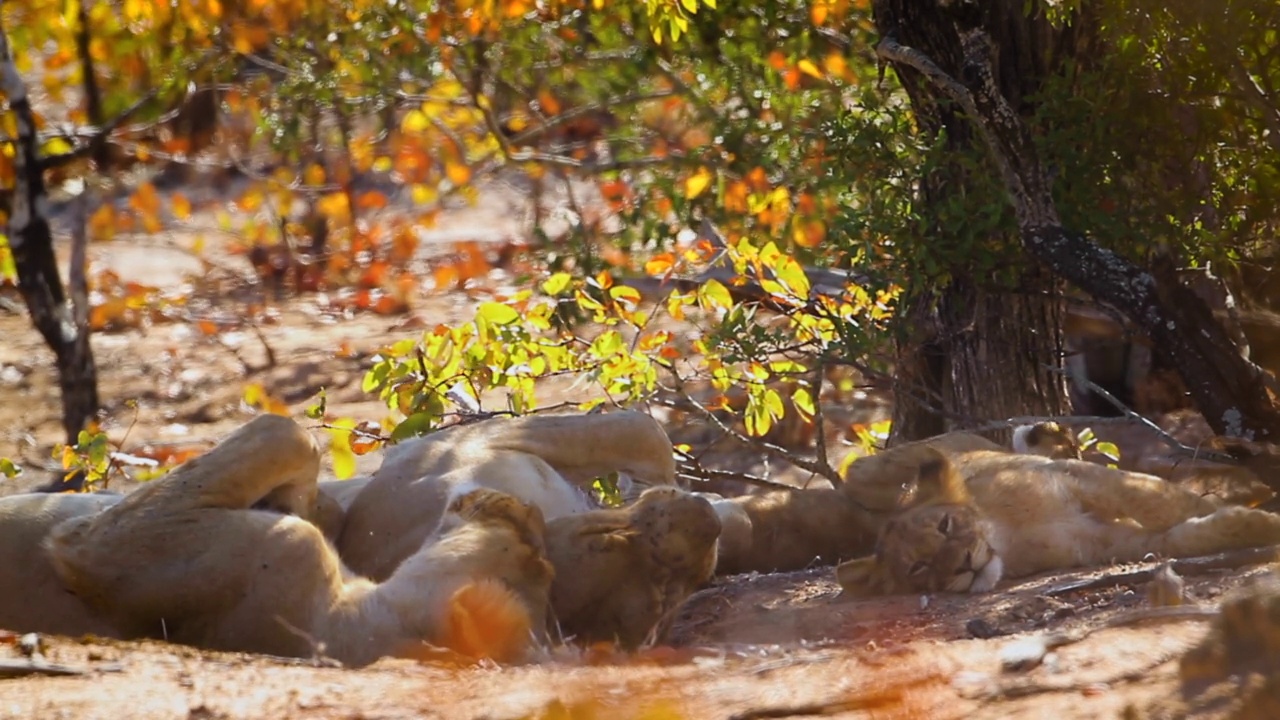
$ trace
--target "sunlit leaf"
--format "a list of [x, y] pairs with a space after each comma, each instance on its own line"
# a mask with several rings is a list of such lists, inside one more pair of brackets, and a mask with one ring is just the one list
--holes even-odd
[[701, 168], [685, 180], [685, 197], [691, 200], [696, 198], [702, 194], [710, 185], [714, 177], [710, 170], [706, 168]]
[[645, 265], [645, 272], [652, 276], [657, 276], [664, 275], [673, 270], [675, 261], [675, 256], [671, 253], [662, 253], [648, 260]]
[[346, 479], [352, 477], [356, 470], [356, 455], [351, 446], [351, 431], [358, 425], [353, 418], [340, 418], [333, 421], [326, 430], [330, 438], [330, 457], [333, 473], [339, 479]]
[[0, 474], [7, 478], [13, 478], [22, 474], [23, 469], [7, 458], [0, 458]]
[[493, 324], [498, 325], [506, 325], [514, 323], [518, 321], [520, 317], [518, 311], [509, 305], [492, 301], [481, 304], [477, 311], [477, 316], [481, 317]]

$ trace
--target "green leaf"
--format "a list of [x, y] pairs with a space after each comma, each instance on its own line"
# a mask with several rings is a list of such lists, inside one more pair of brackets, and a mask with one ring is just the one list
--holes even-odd
[[800, 387], [793, 392], [791, 397], [793, 405], [802, 418], [807, 421], [812, 419], [816, 413], [815, 405], [812, 396], [806, 388]]
[[434, 424], [440, 417], [437, 413], [429, 412], [418, 412], [409, 416], [394, 428], [390, 436], [391, 442], [397, 443], [407, 439], [427, 434], [434, 429]]
[[793, 258], [786, 256], [779, 258], [773, 269], [779, 281], [787, 287], [795, 298], [802, 300], [808, 300], [810, 292], [810, 284], [802, 266]]
[[518, 321], [520, 317], [518, 311], [508, 305], [501, 303], [490, 301], [482, 304], [477, 311], [477, 315], [493, 325], [506, 325], [514, 323]]
[[700, 286], [697, 291], [698, 302], [706, 310], [722, 309], [727, 310], [733, 306], [733, 300], [728, 290], [720, 281], [712, 279]]
[[572, 277], [569, 273], [561, 272], [553, 275], [543, 283], [542, 288], [545, 293], [552, 296], [558, 296], [569, 288], [572, 282]]
[[22, 474], [23, 469], [7, 458], [0, 458], [0, 474], [8, 478], [13, 478]]
[[1095, 445], [1094, 450], [1103, 455], [1111, 460], [1119, 462], [1120, 457], [1120, 450], [1116, 444], [1109, 442], [1100, 442]]
[[325, 390], [322, 386], [317, 395], [317, 402], [307, 407], [305, 414], [308, 418], [317, 420], [323, 418], [326, 408], [327, 400]]

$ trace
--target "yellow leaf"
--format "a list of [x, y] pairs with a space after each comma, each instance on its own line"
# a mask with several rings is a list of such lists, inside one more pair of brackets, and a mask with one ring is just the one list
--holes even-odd
[[520, 316], [518, 312], [510, 306], [502, 303], [490, 301], [482, 304], [477, 311], [477, 315], [496, 325], [505, 325], [518, 321]]
[[349, 203], [347, 195], [341, 192], [334, 192], [326, 195], [320, 198], [317, 203], [317, 210], [326, 217], [332, 219], [345, 219], [349, 214]]
[[773, 268], [774, 272], [779, 282], [786, 286], [794, 297], [803, 300], [807, 300], [810, 292], [810, 284], [802, 266], [793, 258], [786, 256], [780, 256]]
[[41, 152], [43, 156], [47, 157], [60, 155], [70, 153], [74, 148], [65, 138], [55, 137], [47, 140], [43, 145]]
[[569, 288], [572, 282], [572, 276], [568, 273], [564, 272], [560, 272], [554, 274], [543, 283], [542, 289], [547, 295], [555, 296], [560, 294]]
[[634, 306], [639, 304], [642, 298], [640, 292], [633, 288], [619, 285], [610, 288], [609, 292], [611, 297], [616, 301], [625, 302]]
[[438, 195], [435, 189], [427, 185], [421, 184], [413, 184], [411, 187], [411, 197], [415, 205], [425, 205], [433, 203], [437, 199]]
[[816, 410], [812, 396], [806, 388], [799, 387], [792, 393], [792, 403], [795, 408], [802, 419], [809, 421], [814, 417]]
[[401, 131], [410, 134], [416, 134], [424, 131], [429, 127], [430, 122], [427, 116], [421, 111], [417, 109], [412, 109], [406, 114], [401, 123]]
[[808, 59], [802, 59], [797, 64], [797, 68], [803, 73], [817, 79], [823, 79], [824, 77], [822, 73], [812, 61]]
[[706, 310], [718, 309], [729, 310], [733, 304], [732, 298], [727, 288], [717, 280], [711, 279], [698, 288], [697, 293], [698, 302]]
[[356, 466], [356, 456], [351, 446], [351, 430], [357, 426], [355, 420], [350, 418], [342, 418], [334, 421], [327, 430], [330, 436], [330, 453], [333, 472], [338, 479], [346, 479], [351, 477], [355, 474]]
[[706, 168], [700, 168], [697, 172], [690, 176], [685, 182], [685, 197], [690, 200], [694, 199], [703, 193], [710, 185], [714, 175]]
[[843, 55], [839, 52], [831, 52], [824, 59], [824, 69], [828, 75], [840, 78], [847, 79], [848, 71], [848, 65]]

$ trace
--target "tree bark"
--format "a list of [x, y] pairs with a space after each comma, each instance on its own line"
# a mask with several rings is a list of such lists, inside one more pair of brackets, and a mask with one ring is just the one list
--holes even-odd
[[[899, 343], [895, 384], [895, 408], [891, 444], [928, 437], [954, 428], [981, 424], [1003, 417], [1064, 415], [1069, 405], [1064, 375], [1051, 370], [1061, 365], [1063, 356], [1060, 285], [1050, 274], [1028, 266], [1018, 289], [984, 281], [972, 267], [947, 267], [949, 283], [917, 292], [904, 305], [903, 323], [913, 331]], [[1026, 113], [1035, 110], [1023, 99], [1033, 94], [1074, 43], [1077, 32], [1071, 28], [1054, 31], [1042, 17], [1028, 15], [1018, 0], [990, 1], [981, 23], [1000, 38], [1002, 51], [998, 70], [1004, 95]], [[907, 70], [899, 74], [923, 133], [945, 137], [947, 152], [955, 154], [956, 162], [936, 169], [922, 181], [921, 199], [925, 214], [936, 203], [949, 202], [973, 182], [963, 161], [980, 143], [969, 120], [920, 75]], [[956, 29], [929, 16], [935, 5], [907, 0], [878, 0], [874, 5], [876, 24], [882, 33], [894, 32], [937, 54], [943, 67], [959, 69], [964, 57]], [[946, 246], [954, 229], [934, 221], [925, 233], [930, 243]], [[992, 238], [992, 246], [1011, 245], [1016, 239]]]
[[47, 213], [48, 201], [33, 114], [24, 84], [16, 68], [6, 33], [0, 26], [0, 87], [7, 97], [18, 127], [14, 160], [15, 183], [9, 209], [9, 242], [17, 271], [19, 289], [28, 307], [33, 323], [55, 354], [62, 400], [63, 422], [68, 444], [77, 442], [79, 433], [99, 409], [96, 370], [82, 309], [78, 318], [68, 300], [58, 271]]
[[[982, 25], [980, 14], [961, 4], [958, 11], [920, 0], [888, 0], [876, 4], [907, 6], [913, 13], [897, 16], [900, 22], [887, 24], [877, 52], [906, 77], [927, 81], [944, 101], [973, 120], [1000, 173], [1017, 216], [1023, 250], [1057, 275], [1125, 315], [1152, 340], [1153, 352], [1181, 374], [1196, 405], [1215, 432], [1227, 436], [1270, 441], [1280, 440], [1280, 414], [1262, 371], [1236, 351], [1232, 341], [1201, 298], [1177, 280], [1171, 258], [1159, 258], [1151, 273], [1062, 225], [1028, 127], [1003, 94], [991, 66], [997, 49]], [[933, 33], [960, 41], [918, 46], [906, 45], [908, 19], [925, 22]], [[956, 49], [963, 60], [957, 65]]]

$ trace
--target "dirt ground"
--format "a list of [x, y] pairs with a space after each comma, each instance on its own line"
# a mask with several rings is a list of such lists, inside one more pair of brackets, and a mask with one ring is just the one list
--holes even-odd
[[[726, 578], [690, 599], [662, 646], [625, 657], [604, 649], [552, 651], [543, 662], [522, 667], [457, 667], [396, 660], [353, 671], [324, 663], [200, 651], [158, 643], [45, 637], [44, 657], [70, 674], [1, 672], [0, 718], [134, 718], [138, 720], [262, 718], [464, 718], [565, 720], [627, 718], [654, 720], [830, 716], [906, 719], [983, 718], [1110, 718], [1178, 693], [1177, 657], [1207, 632], [1204, 619], [1099, 629], [1081, 641], [1054, 651], [1030, 670], [1007, 670], [1001, 664], [1011, 642], [1046, 632], [1096, 627], [1145, 603], [1145, 583], [1115, 568], [1034, 578], [981, 597], [908, 597], [854, 602], [841, 599], [829, 568], [794, 573]], [[379, 421], [386, 409], [359, 389], [362, 373], [379, 347], [429, 325], [466, 319], [485, 292], [432, 293], [421, 291], [410, 315], [341, 314], [313, 295], [282, 300], [255, 328], [234, 321], [247, 302], [230, 294], [201, 301], [204, 317], [226, 320], [228, 329], [215, 339], [198, 333], [189, 323], [164, 323], [94, 335], [108, 433], [130, 450], [207, 446], [256, 412], [243, 403], [244, 386], [257, 382], [299, 414], [323, 385], [331, 413]], [[50, 450], [62, 435], [52, 357], [19, 308], [0, 312], [0, 455], [20, 460], [28, 470], [21, 478], [0, 482], [0, 494], [29, 491], [59, 474]], [[90, 247], [93, 266], [153, 286], [179, 289], [197, 277], [226, 276], [227, 287], [243, 288], [251, 272], [243, 257], [228, 258], [212, 269], [190, 253], [195, 231], [189, 228], [144, 238], [128, 237]], [[494, 243], [519, 232], [520, 204], [497, 192], [479, 208], [446, 213], [433, 235], [440, 244], [469, 239]], [[1188, 578], [1189, 597], [1207, 606], [1262, 568], [1202, 572]], [[1065, 585], [1114, 575], [1121, 579], [1073, 591]], [[0, 658], [20, 655], [16, 642], [0, 642]], [[264, 345], [272, 348], [278, 363], [266, 368]], [[377, 455], [361, 458], [363, 471], [376, 467]], [[497, 271], [490, 284], [511, 283]]]

